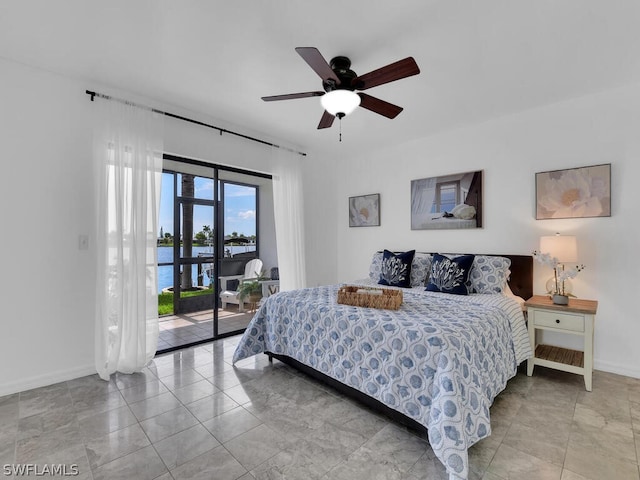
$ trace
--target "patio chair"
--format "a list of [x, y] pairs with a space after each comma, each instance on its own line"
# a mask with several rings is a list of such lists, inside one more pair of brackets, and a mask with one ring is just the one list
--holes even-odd
[[[243, 275], [219, 276], [221, 292], [220, 296], [222, 309], [226, 309], [228, 304], [234, 304], [238, 305], [238, 312], [244, 312], [244, 301], [239, 298], [238, 286], [244, 281], [257, 280], [255, 279], [261, 278], [263, 263], [261, 260], [256, 258], [249, 261], [246, 265]], [[229, 288], [233, 280], [237, 281], [233, 287], [234, 288]]]

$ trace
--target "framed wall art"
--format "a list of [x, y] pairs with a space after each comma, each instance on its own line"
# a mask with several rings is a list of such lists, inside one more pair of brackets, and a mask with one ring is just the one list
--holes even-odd
[[542, 172], [536, 173], [536, 219], [551, 219], [597, 217], [606, 217], [611, 216], [611, 163], [591, 166]]
[[349, 197], [349, 226], [353, 227], [380, 226], [380, 194], [370, 194], [359, 196]]
[[411, 181], [411, 230], [438, 229], [458, 229], [481, 228], [483, 215], [482, 208], [482, 187], [483, 171], [474, 171], [443, 176], [420, 179]]

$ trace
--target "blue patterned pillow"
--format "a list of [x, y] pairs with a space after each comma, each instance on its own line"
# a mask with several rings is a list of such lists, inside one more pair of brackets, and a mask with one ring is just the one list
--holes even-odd
[[464, 255], [453, 258], [448, 258], [439, 254], [434, 254], [433, 256], [429, 280], [426, 289], [428, 291], [440, 292], [461, 295], [467, 295], [469, 292], [466, 285], [474, 259], [474, 255]]
[[373, 256], [370, 264], [369, 273], [369, 279], [373, 282], [378, 282], [380, 278], [380, 275], [382, 267], [383, 252], [376, 252]]
[[384, 285], [400, 287], [411, 287], [411, 270], [413, 259], [415, 254], [415, 250], [396, 254], [388, 250], [384, 250], [382, 260], [380, 277], [378, 283]]
[[422, 287], [426, 286], [431, 266], [432, 256], [431, 254], [417, 252], [415, 255], [412, 263], [411, 272], [411, 287]]
[[483, 294], [489, 294], [502, 293], [505, 289], [510, 272], [511, 260], [505, 257], [479, 255], [475, 257], [469, 278], [471, 284], [472, 292]]

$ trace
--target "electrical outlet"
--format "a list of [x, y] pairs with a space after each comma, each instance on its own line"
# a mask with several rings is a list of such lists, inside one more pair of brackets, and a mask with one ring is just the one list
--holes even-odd
[[81, 234], [78, 238], [78, 248], [81, 250], [87, 250], [89, 245], [89, 239], [88, 235]]

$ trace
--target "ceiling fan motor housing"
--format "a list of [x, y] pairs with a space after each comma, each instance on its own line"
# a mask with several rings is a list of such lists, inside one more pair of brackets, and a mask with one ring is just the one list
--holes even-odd
[[350, 69], [351, 63], [350, 58], [343, 56], [337, 56], [332, 59], [330, 63], [331, 68], [340, 81], [338, 86], [333, 79], [329, 79], [323, 80], [323, 87], [326, 93], [335, 90], [347, 90], [354, 91], [356, 86], [352, 86], [352, 81], [358, 76], [354, 71]]

